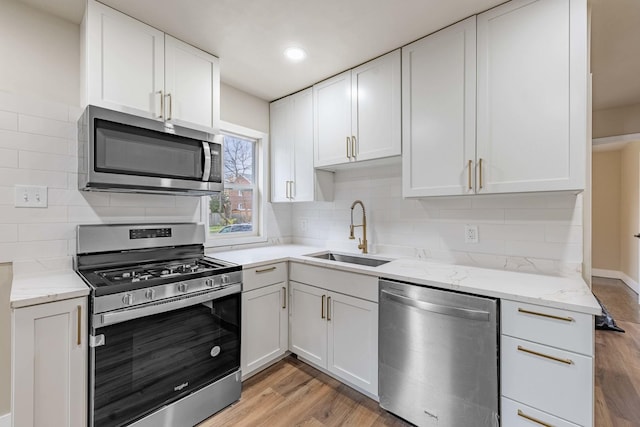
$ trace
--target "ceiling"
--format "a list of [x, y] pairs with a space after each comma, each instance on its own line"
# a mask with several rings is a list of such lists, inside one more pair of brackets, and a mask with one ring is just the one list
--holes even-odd
[[[504, 0], [402, 0], [306, 0], [101, 0], [102, 2], [215, 55], [221, 59], [221, 81], [268, 101], [282, 97], [417, 39], [450, 24], [504, 2]], [[640, 103], [640, 0], [590, 0], [592, 7], [592, 44], [593, 106], [595, 110]], [[20, 0], [77, 24], [81, 21], [86, 0]], [[309, 57], [301, 63], [290, 63], [282, 54], [285, 48], [291, 46], [304, 47]]]

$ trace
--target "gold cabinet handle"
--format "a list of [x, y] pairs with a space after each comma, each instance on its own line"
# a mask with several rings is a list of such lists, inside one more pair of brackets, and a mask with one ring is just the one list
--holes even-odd
[[568, 316], [566, 317], [558, 316], [550, 314], [537, 312], [528, 310], [522, 308], [518, 308], [518, 312], [537, 316], [559, 320], [567, 322], [573, 322], [574, 318]]
[[472, 190], [472, 160], [468, 160], [468, 190]]
[[533, 355], [540, 357], [541, 357], [552, 360], [566, 364], [571, 365], [574, 363], [571, 359], [564, 359], [549, 355], [525, 348], [519, 345], [518, 345], [516, 350], [520, 351]]
[[351, 152], [352, 156], [354, 159], [357, 158], [357, 145], [356, 138], [353, 134], [351, 140]]
[[479, 168], [479, 189], [482, 189], [483, 187], [483, 159], [481, 158], [480, 157], [478, 166]]
[[82, 306], [78, 304], [77, 309], [77, 345], [80, 346], [82, 342]]
[[517, 415], [519, 416], [535, 423], [545, 427], [554, 427], [553, 425], [549, 424], [538, 419], [528, 415], [519, 409], [518, 408]]
[[285, 181], [285, 197], [288, 199], [290, 199], [290, 191], [289, 182], [291, 181]]
[[272, 266], [272, 267], [265, 268], [263, 269], [259, 269], [255, 270], [255, 272], [256, 274], [261, 273], [270, 272], [276, 270], [277, 267], [276, 266]]
[[283, 300], [282, 309], [286, 309], [287, 303], [287, 298], [286, 287], [282, 287], [283, 295]]
[[347, 158], [351, 159], [350, 151], [350, 147], [351, 143], [350, 142], [350, 138], [348, 137], [346, 137], [346, 154]]
[[294, 181], [289, 181], [289, 198], [293, 200], [294, 198]]
[[330, 312], [331, 304], [331, 297], [328, 297], [327, 300], [327, 320], [330, 321], [331, 321], [331, 316]]
[[325, 317], [324, 309], [325, 299], [326, 296], [324, 295], [322, 295], [321, 300], [321, 318], [324, 319]]
[[163, 92], [162, 90], [158, 91], [158, 92], [160, 96], [160, 113], [158, 117], [158, 118], [163, 119], [164, 115], [164, 97]]
[[168, 93], [164, 96], [166, 96], [170, 99], [168, 101], [169, 109], [169, 113], [167, 117], [167, 120], [172, 120], [172, 94], [170, 93]]

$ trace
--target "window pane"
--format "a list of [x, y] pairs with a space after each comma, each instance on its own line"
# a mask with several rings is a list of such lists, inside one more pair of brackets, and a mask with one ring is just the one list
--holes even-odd
[[225, 183], [248, 184], [253, 184], [254, 180], [254, 151], [255, 141], [230, 135], [225, 135], [224, 140], [224, 154], [225, 176]]
[[226, 189], [218, 195], [210, 197], [209, 212], [209, 224], [211, 233], [253, 232], [253, 212], [252, 208], [253, 202], [253, 190], [249, 189], [238, 190]]

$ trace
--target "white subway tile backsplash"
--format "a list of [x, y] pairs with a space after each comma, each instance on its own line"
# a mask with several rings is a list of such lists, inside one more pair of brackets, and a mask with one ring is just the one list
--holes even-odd
[[13, 265], [13, 270], [14, 276], [62, 270], [69, 270], [73, 268], [72, 260], [72, 256], [65, 256], [61, 257], [45, 258], [21, 260], [14, 260]]
[[84, 224], [88, 223], [92, 224], [107, 223], [145, 222], [145, 215], [144, 208], [100, 206], [68, 206], [68, 221], [72, 223]]
[[4, 149], [0, 148], [0, 167], [7, 168], [18, 168], [18, 151], [16, 150]]
[[48, 204], [51, 205], [78, 206], [109, 206], [110, 202], [110, 193], [106, 192], [93, 192], [81, 191], [74, 189], [62, 189], [50, 188], [48, 194]]
[[18, 117], [17, 113], [4, 111], [0, 111], [0, 129], [15, 131], [18, 129]]
[[41, 135], [61, 138], [66, 139], [72, 139], [76, 138], [77, 128], [76, 124], [65, 121], [54, 120], [45, 118], [21, 114], [18, 116], [18, 130], [22, 132]]
[[33, 241], [56, 240], [65, 240], [74, 239], [75, 237], [76, 224], [70, 223], [39, 223], [35, 224], [18, 224], [18, 240], [22, 242]]
[[0, 241], [5, 243], [10, 242], [16, 242], [18, 239], [18, 224], [0, 224]]
[[557, 223], [569, 225], [576, 220], [574, 209], [505, 209], [505, 223]]
[[61, 257], [68, 256], [67, 240], [52, 240], [50, 241], [19, 242], [15, 244], [15, 260], [24, 260], [44, 258]]
[[544, 234], [546, 242], [564, 243], [562, 242], [582, 244], [583, 240], [583, 228], [575, 225], [546, 225]]
[[446, 209], [440, 211], [440, 221], [445, 222], [453, 222], [451, 221], [460, 222], [494, 222], [503, 223], [505, 219], [505, 211], [501, 209], [453, 209], [455, 210]]
[[0, 147], [6, 148], [17, 149], [23, 151], [32, 151], [42, 153], [48, 153], [64, 155], [69, 155], [70, 148], [70, 141], [62, 138], [53, 137], [49, 137], [41, 135], [22, 133], [16, 131], [0, 130]]
[[11, 205], [11, 207], [14, 203], [15, 196], [15, 192], [14, 187], [0, 187], [0, 205]]
[[47, 153], [43, 153], [28, 151], [20, 151], [19, 156], [19, 167], [23, 169], [41, 170], [67, 172], [71, 172], [75, 171], [77, 167], [75, 159], [67, 155], [59, 155]]
[[47, 223], [54, 223], [67, 222], [67, 206], [50, 206], [46, 208], [18, 208], [11, 206], [0, 206], [0, 223], [6, 224]]
[[175, 197], [177, 196], [163, 195], [130, 194], [125, 193], [112, 193], [110, 197], [110, 206], [137, 207], [172, 207], [176, 206]]
[[0, 168], [0, 182], [3, 186], [26, 185], [41, 185], [56, 188], [67, 188], [67, 174], [63, 172], [47, 171], [24, 169]]

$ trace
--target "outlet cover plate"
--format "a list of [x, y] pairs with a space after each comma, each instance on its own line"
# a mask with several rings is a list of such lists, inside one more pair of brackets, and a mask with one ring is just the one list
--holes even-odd
[[478, 226], [476, 225], [465, 225], [465, 230], [464, 228], [465, 236], [465, 243], [469, 243], [473, 244], [478, 243], [479, 239], [478, 238]]

